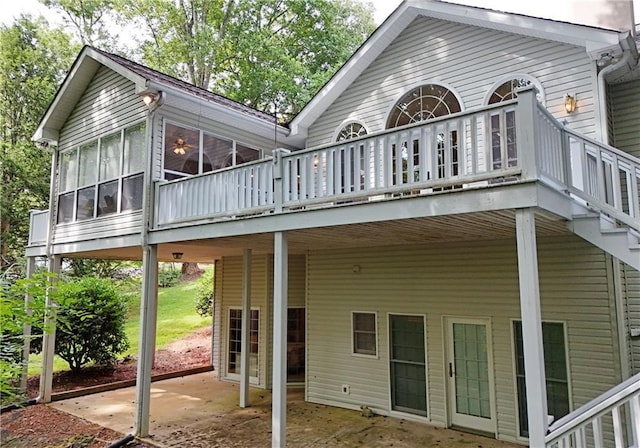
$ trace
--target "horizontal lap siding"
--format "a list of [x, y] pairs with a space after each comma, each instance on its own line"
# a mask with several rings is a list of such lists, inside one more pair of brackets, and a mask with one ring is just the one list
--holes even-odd
[[[640, 272], [623, 263], [622, 266], [622, 283], [623, 291], [626, 301], [626, 316], [628, 324], [627, 337], [629, 329], [635, 329], [640, 330]], [[631, 359], [631, 369], [633, 374], [640, 373], [640, 337], [628, 338], [630, 347], [629, 347]]]
[[[429, 419], [437, 426], [447, 423], [443, 337], [444, 316], [491, 317], [498, 430], [500, 438], [515, 440], [517, 423], [514, 386], [512, 319], [520, 319], [516, 248], [514, 242], [500, 242], [419, 246], [325, 252], [313, 251], [308, 254], [308, 400], [352, 407], [364, 404], [385, 412], [390, 411], [388, 360], [388, 313], [413, 313], [426, 315]], [[602, 252], [576, 238], [539, 240], [539, 256], [543, 319], [567, 321], [573, 403], [574, 409], [618, 383], [619, 371], [614, 351], [611, 298], [606, 275], [606, 259]], [[378, 312], [378, 359], [351, 356], [351, 314], [353, 310]], [[342, 384], [350, 385], [350, 395], [341, 394]], [[353, 265], [360, 266], [360, 272], [354, 272]]]
[[[307, 147], [328, 143], [339, 125], [346, 119], [358, 119], [363, 121], [370, 133], [385, 129], [387, 114], [400, 96], [418, 83], [444, 83], [462, 96], [463, 110], [480, 107], [494, 83], [512, 74], [527, 74], [539, 80], [544, 88], [546, 107], [558, 117], [568, 120], [571, 128], [593, 136], [595, 122], [592, 67], [583, 48], [439, 20], [421, 17], [404, 30], [340, 97], [324, 113], [310, 128]], [[567, 92], [576, 93], [579, 100], [579, 109], [568, 117], [563, 111], [563, 99]]]
[[146, 118], [147, 110], [140, 97], [136, 95], [134, 83], [106, 67], [102, 66], [97, 72], [60, 132], [60, 150], [64, 150], [79, 144], [85, 143]]
[[610, 86], [610, 103], [612, 115], [611, 119], [613, 126], [613, 144], [617, 147], [630, 153], [636, 157], [640, 157], [640, 80], [623, 83]]
[[58, 244], [90, 240], [93, 239], [122, 236], [141, 233], [142, 211], [136, 211], [107, 216], [88, 220], [56, 225], [53, 241], [54, 244]]

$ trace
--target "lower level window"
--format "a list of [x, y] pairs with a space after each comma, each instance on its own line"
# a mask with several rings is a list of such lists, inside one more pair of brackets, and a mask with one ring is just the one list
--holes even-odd
[[[230, 374], [241, 374], [241, 345], [242, 323], [242, 309], [229, 309], [229, 342], [228, 365], [227, 372]], [[259, 310], [251, 310], [249, 330], [249, 372], [250, 377], [258, 378], [258, 373], [259, 334]]]
[[[545, 369], [547, 396], [547, 404], [548, 414], [553, 416], [555, 421], [568, 414], [570, 410], [569, 401], [569, 390], [567, 370], [567, 361], [564, 330], [564, 323], [543, 322], [542, 327]], [[525, 379], [522, 325], [520, 321], [513, 321], [514, 328], [517, 386], [519, 417], [519, 431], [521, 436], [528, 437], [528, 425], [527, 402]]]
[[372, 312], [352, 312], [353, 344], [353, 353], [364, 355], [377, 356], [377, 334], [376, 313]]

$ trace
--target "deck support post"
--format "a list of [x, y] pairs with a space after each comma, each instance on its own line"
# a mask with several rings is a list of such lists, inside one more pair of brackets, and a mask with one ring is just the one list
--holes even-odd
[[[23, 325], [23, 339], [22, 368], [20, 382], [20, 392], [25, 393], [27, 389], [28, 368], [28, 364], [30, 352], [30, 343], [32, 328], [30, 323], [26, 322]], [[33, 276], [36, 268], [36, 257], [27, 257], [26, 264], [26, 278], [29, 279]], [[31, 309], [31, 302], [33, 298], [29, 294], [25, 294], [25, 311], [28, 317], [32, 316]]]
[[152, 364], [155, 350], [155, 329], [157, 321], [157, 302], [158, 262], [156, 245], [148, 245], [143, 248], [143, 272], [142, 295], [140, 310], [140, 332], [137, 367], [135, 413], [135, 436], [140, 437], [149, 437], [149, 424]]
[[242, 303], [241, 358], [241, 367], [240, 371], [241, 375], [240, 390], [240, 407], [245, 408], [249, 406], [249, 387], [250, 373], [249, 365], [250, 343], [251, 303], [251, 276], [252, 254], [251, 248], [243, 250], [243, 280]]
[[273, 369], [272, 402], [272, 448], [284, 448], [286, 444], [287, 379], [286, 375], [287, 321], [288, 281], [288, 241], [286, 232], [275, 232], [274, 237], [274, 297], [273, 320]]
[[524, 362], [529, 434], [529, 444], [533, 447], [544, 447], [548, 427], [547, 412], [547, 400], [541, 313], [539, 286], [536, 234], [535, 233], [535, 216], [532, 208], [515, 210], [520, 299], [523, 341]]
[[[53, 367], [55, 351], [56, 322], [57, 306], [52, 293], [55, 289], [57, 281], [57, 276], [50, 280], [46, 295], [46, 301], [44, 325], [45, 329], [43, 337], [42, 350], [42, 363], [39, 388], [39, 395], [38, 402], [45, 403], [51, 402], [53, 371]], [[50, 255], [48, 258], [48, 271], [56, 275], [60, 273], [61, 263], [61, 257], [57, 255]]]

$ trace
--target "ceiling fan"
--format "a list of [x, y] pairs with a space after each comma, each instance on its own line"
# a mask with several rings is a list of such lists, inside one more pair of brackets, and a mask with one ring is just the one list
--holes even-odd
[[184, 155], [190, 148], [191, 150], [192, 145], [189, 145], [186, 141], [182, 136], [179, 136], [175, 141], [172, 147], [174, 153], [180, 155]]

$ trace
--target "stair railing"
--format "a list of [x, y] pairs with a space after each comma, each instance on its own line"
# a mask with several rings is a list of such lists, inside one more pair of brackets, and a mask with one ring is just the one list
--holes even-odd
[[[550, 426], [548, 434], [545, 439], [546, 448], [577, 448], [591, 446], [598, 448], [610, 446], [611, 428], [613, 432], [613, 440], [616, 448], [640, 447], [640, 374], [637, 374], [555, 422]], [[611, 424], [606, 423], [608, 419], [612, 420]], [[625, 416], [628, 417], [625, 424]]]

